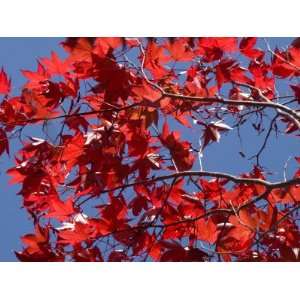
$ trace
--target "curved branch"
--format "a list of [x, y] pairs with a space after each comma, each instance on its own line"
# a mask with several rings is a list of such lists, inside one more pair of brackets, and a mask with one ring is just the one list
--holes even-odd
[[[101, 194], [106, 193], [112, 192], [117, 190], [124, 189], [132, 187], [136, 185], [147, 185], [159, 181], [184, 177], [190, 177], [194, 176], [203, 177], [210, 177], [227, 179], [235, 183], [239, 184], [256, 184], [264, 186], [269, 190], [277, 188], [283, 188], [295, 184], [300, 184], [300, 177], [291, 179], [287, 181], [271, 182], [257, 178], [247, 178], [239, 177], [226, 173], [217, 172], [199, 171], [183, 171], [185, 172], [180, 172], [167, 175], [159, 176], [146, 180], [138, 181], [122, 185], [109, 189], [101, 191]], [[88, 198], [77, 204], [80, 206], [92, 198]]]
[[268, 102], [262, 101], [239, 100], [226, 99], [219, 97], [205, 97], [189, 96], [180, 94], [176, 94], [164, 92], [162, 97], [169, 97], [169, 98], [185, 100], [196, 102], [205, 102], [218, 103], [230, 105], [239, 105], [259, 107], [269, 107], [278, 110], [282, 114], [288, 118], [300, 129], [300, 116], [297, 112], [290, 108], [284, 105], [277, 103], [269, 101]]

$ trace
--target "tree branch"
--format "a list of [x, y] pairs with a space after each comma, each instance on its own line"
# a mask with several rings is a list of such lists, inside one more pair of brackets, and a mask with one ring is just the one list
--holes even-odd
[[269, 102], [256, 101], [244, 100], [234, 100], [226, 99], [219, 97], [200, 97], [183, 95], [164, 92], [162, 96], [175, 99], [179, 99], [184, 100], [196, 102], [204, 102], [219, 103], [229, 105], [239, 105], [259, 107], [268, 107], [281, 111], [278, 113], [280, 113], [287, 117], [288, 118], [300, 129], [300, 116], [297, 112], [290, 108], [281, 104], [269, 101]]
[[[184, 172], [180, 172], [167, 175], [159, 176], [146, 180], [138, 181], [118, 186], [117, 187], [101, 191], [101, 194], [106, 193], [112, 192], [117, 190], [124, 189], [132, 187], [136, 185], [148, 185], [158, 181], [160, 181], [177, 178], [186, 177], [198, 176], [199, 177], [209, 177], [222, 178], [227, 179], [235, 183], [240, 184], [256, 184], [264, 186], [269, 190], [277, 188], [281, 188], [289, 186], [295, 184], [300, 184], [300, 177], [291, 179], [287, 181], [273, 182], [274, 183], [257, 178], [247, 178], [239, 177], [226, 173], [217, 172], [199, 171], [186, 171]], [[80, 206], [90, 199], [90, 197], [80, 202], [77, 206]]]

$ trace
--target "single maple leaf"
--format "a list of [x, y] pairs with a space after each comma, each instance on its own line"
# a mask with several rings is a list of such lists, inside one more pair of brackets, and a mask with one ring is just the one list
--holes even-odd
[[202, 149], [203, 149], [211, 142], [219, 142], [220, 140], [221, 136], [220, 132], [232, 130], [232, 128], [221, 120], [214, 122], [210, 122], [208, 125], [203, 122], [199, 120], [194, 120], [194, 123], [201, 125], [205, 127], [204, 132], [202, 138], [203, 138]]
[[58, 237], [58, 243], [62, 244], [66, 244], [75, 245], [79, 244], [82, 242], [87, 241], [94, 238], [96, 236], [97, 232], [94, 226], [92, 226], [87, 222], [88, 223], [75, 222], [74, 227], [70, 228], [63, 228], [59, 230]]
[[212, 37], [205, 37], [203, 38], [199, 38], [199, 49], [197, 49], [196, 53], [202, 56], [207, 62], [211, 62], [222, 58], [224, 52], [233, 52], [237, 51], [237, 38], [233, 37], [222, 37], [218, 38]]
[[216, 224], [215, 224], [210, 217], [207, 221], [202, 218], [203, 219], [200, 219], [195, 222], [197, 239], [204, 241], [208, 243], [214, 244], [216, 241], [218, 235], [217, 228]]
[[5, 94], [5, 95], [10, 93], [11, 89], [11, 79], [9, 79], [3, 68], [3, 66], [0, 73], [0, 94]]
[[68, 60], [61, 60], [57, 54], [53, 51], [51, 53], [51, 57], [49, 58], [41, 58], [40, 61], [41, 63], [45, 68], [48, 74], [52, 76], [53, 75], [59, 75], [64, 76], [71, 71], [71, 66]]
[[65, 162], [66, 162], [67, 166], [71, 168], [77, 161], [80, 156], [84, 153], [85, 149], [84, 150], [85, 139], [82, 133], [78, 132], [75, 136], [65, 136], [64, 146], [62, 150], [61, 156], [61, 160]]
[[176, 61], [184, 62], [185, 61], [190, 61], [193, 59], [194, 55], [190, 46], [188, 43], [188, 38], [176, 38], [174, 39], [169, 39], [164, 45], [164, 46], [169, 52], [171, 57]]
[[228, 228], [224, 230], [222, 235], [219, 239], [218, 247], [217, 251], [223, 252], [227, 252], [229, 251], [233, 253], [236, 251], [245, 251], [251, 246], [255, 233], [252, 229], [250, 229], [246, 226], [241, 224], [239, 218], [235, 216], [231, 216], [229, 219], [229, 223], [233, 225]]
[[290, 60], [288, 52], [279, 51], [278, 49], [275, 49], [273, 57], [271, 66], [273, 74], [278, 76], [282, 78], [286, 78], [293, 75], [295, 73], [296, 69], [294, 66], [289, 63], [289, 59]]
[[170, 197], [173, 202], [178, 205], [184, 201], [183, 195], [185, 194], [185, 191], [183, 190], [184, 180], [178, 180], [171, 188], [170, 186], [171, 191], [170, 193]]
[[265, 52], [259, 49], [255, 49], [254, 47], [256, 43], [257, 39], [256, 37], [244, 37], [246, 38], [242, 38], [239, 45], [240, 51], [242, 54], [251, 59], [256, 59], [261, 61], [264, 56]]
[[62, 44], [63, 47], [70, 55], [67, 60], [71, 63], [76, 63], [84, 61], [91, 62], [92, 56], [93, 46], [95, 39], [96, 38], [92, 38], [81, 37], [77, 38], [69, 38], [65, 41]]
[[26, 88], [30, 89], [35, 88], [38, 84], [39, 86], [40, 82], [48, 80], [50, 77], [50, 76], [46, 71], [46, 70], [43, 65], [39, 62], [38, 63], [37, 70], [36, 72], [28, 70], [21, 70], [22, 75], [28, 79], [28, 81], [25, 86]]
[[148, 206], [148, 202], [147, 198], [146, 198], [142, 196], [138, 196], [131, 200], [131, 201], [128, 206], [128, 208], [132, 209], [132, 212], [134, 216], [138, 216], [142, 211], [143, 210], [147, 210]]
[[94, 45], [94, 48], [93, 53], [94, 53], [101, 57], [108, 55], [110, 52], [116, 49], [121, 46], [125, 46], [125, 42], [124, 38], [118, 37], [99, 37], [101, 38], [96, 38]]
[[226, 58], [221, 60], [219, 64], [217, 64], [216, 69], [216, 79], [219, 90], [224, 85], [222, 84], [229, 82], [250, 83], [250, 79], [244, 73], [248, 70], [244, 68], [239, 66], [239, 65], [235, 60]]
[[145, 99], [146, 100], [153, 102], [157, 101], [161, 96], [161, 92], [151, 86], [144, 80], [141, 83], [139, 82], [136, 84], [132, 86], [131, 91], [135, 97], [135, 99], [139, 100], [140, 101]]
[[160, 46], [156, 43], [152, 41], [149, 41], [146, 49], [145, 54], [144, 67], [150, 71], [154, 79], [158, 80], [165, 76], [168, 72], [164, 66], [162, 65], [169, 61], [169, 57], [164, 53], [164, 48]]
[[71, 215], [75, 213], [74, 204], [73, 198], [70, 198], [64, 202], [57, 198], [58, 197], [53, 197], [55, 198], [52, 198], [49, 204], [50, 210], [49, 208], [49, 212], [44, 216], [47, 218], [54, 218], [58, 220], [59, 221], [64, 221], [68, 219]]
[[26, 249], [28, 253], [33, 254], [39, 252], [41, 252], [43, 248], [48, 246], [49, 238], [49, 232], [48, 228], [42, 228], [38, 223], [35, 227], [35, 233], [33, 234], [28, 234], [21, 237], [22, 242], [28, 247]]

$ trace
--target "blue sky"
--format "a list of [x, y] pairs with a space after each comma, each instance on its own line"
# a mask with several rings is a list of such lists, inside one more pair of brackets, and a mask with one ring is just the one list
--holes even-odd
[[[13, 154], [17, 143], [12, 140], [11, 149], [12, 156], [9, 159], [6, 155], [2, 155], [0, 159], [0, 189], [1, 193], [0, 204], [1, 217], [0, 218], [0, 261], [16, 261], [13, 250], [21, 249], [21, 245], [20, 238], [23, 234], [31, 232], [32, 226], [24, 210], [21, 209], [21, 198], [15, 195], [21, 187], [8, 184], [9, 178], [5, 173], [8, 168], [13, 166]], [[0, 38], [0, 68], [2, 65], [12, 79], [13, 87], [13, 94], [18, 94], [20, 88], [25, 81], [24, 77], [20, 74], [20, 69], [36, 70], [36, 59], [50, 55], [51, 50], [56, 51], [60, 56], [64, 56], [64, 52], [58, 43], [64, 39], [60, 38]], [[208, 147], [205, 151], [203, 160], [204, 168], [210, 171], [224, 171], [236, 174], [240, 172], [245, 172], [251, 170], [251, 163], [246, 159], [236, 156], [237, 149], [240, 149], [240, 144], [235, 133], [231, 133], [221, 138], [222, 146], [215, 144]], [[262, 157], [266, 166], [271, 170], [278, 172], [273, 176], [274, 180], [278, 179], [282, 179], [282, 170], [285, 162], [289, 156], [300, 155], [296, 152], [299, 147], [298, 139], [291, 137], [280, 137], [278, 140], [271, 138], [266, 151]], [[249, 126], [242, 130], [245, 137], [243, 141], [243, 151], [248, 157], [255, 153], [261, 145], [263, 136], [258, 139], [253, 130]], [[285, 38], [273, 38], [268, 40], [272, 46], [276, 45], [281, 46], [288, 45], [291, 39]], [[193, 132], [187, 131], [183, 131], [183, 139], [186, 135], [193, 134], [197, 137], [197, 129]], [[291, 177], [293, 170], [293, 164], [291, 161], [289, 171]], [[279, 86], [279, 91], [283, 89], [283, 86]]]

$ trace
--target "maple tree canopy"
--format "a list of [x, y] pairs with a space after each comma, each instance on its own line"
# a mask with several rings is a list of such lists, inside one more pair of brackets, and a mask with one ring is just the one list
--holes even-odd
[[[12, 183], [20, 185], [19, 195], [34, 227], [33, 231], [21, 237], [24, 249], [14, 249], [19, 261], [299, 261], [300, 241], [298, 215], [300, 199], [300, 157], [291, 157], [297, 168], [293, 176], [276, 181], [270, 179], [271, 169], [266, 172], [262, 157], [270, 139], [278, 135], [285, 135], [290, 139], [299, 139], [300, 119], [300, 85], [296, 83], [300, 75], [300, 49], [298, 38], [284, 50], [272, 49], [266, 40], [259, 49], [257, 38], [67, 38], [62, 45], [68, 56], [63, 60], [53, 51], [50, 58], [39, 58], [36, 71], [21, 70], [27, 81], [18, 95], [12, 95], [10, 78], [3, 68], [0, 73], [0, 154], [7, 155], [11, 139], [20, 138], [20, 147], [16, 153], [10, 153], [15, 158], [13, 166], [7, 171]], [[264, 136], [262, 145], [257, 143], [258, 152], [250, 160], [252, 168], [240, 174], [223, 173], [218, 170], [207, 170], [203, 160], [214, 143], [222, 148], [222, 142], [228, 133], [239, 138], [240, 129], [252, 123], [252, 137]], [[31, 137], [22, 133], [28, 128], [34, 128], [40, 135]], [[51, 123], [56, 136], [49, 136], [48, 127]], [[246, 156], [241, 149], [235, 149], [237, 155]], [[276, 88], [279, 81], [282, 87], [279, 94]]]

